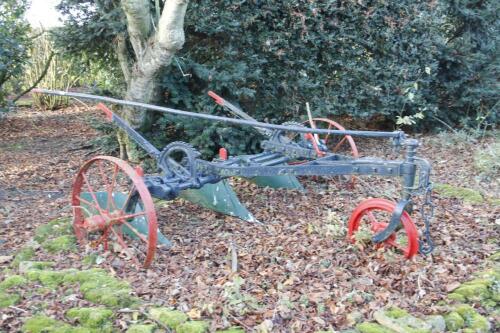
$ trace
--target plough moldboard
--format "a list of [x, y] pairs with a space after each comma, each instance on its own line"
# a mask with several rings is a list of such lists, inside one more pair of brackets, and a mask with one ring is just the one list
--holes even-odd
[[[372, 175], [387, 177], [400, 177], [403, 189], [399, 201], [376, 198], [367, 199], [356, 207], [348, 222], [348, 239], [354, 242], [359, 236], [368, 234], [377, 246], [390, 247], [409, 259], [419, 252], [426, 254], [431, 252], [433, 247], [429, 229], [434, 207], [431, 201], [430, 164], [415, 155], [419, 142], [409, 138], [401, 131], [387, 132], [346, 130], [336, 122], [323, 118], [310, 118], [308, 124], [288, 123], [280, 125], [258, 122], [240, 109], [214, 93], [208, 93], [215, 101], [240, 119], [184, 111], [136, 102], [86, 94], [36, 89], [37, 93], [53, 94], [129, 106], [177, 115], [243, 125], [254, 126], [264, 137], [261, 153], [229, 157], [225, 149], [221, 149], [219, 157], [211, 161], [203, 160], [196, 149], [187, 143], [178, 141], [169, 143], [161, 150], [157, 149], [123, 119], [100, 102], [98, 106], [114, 124], [124, 131], [157, 162], [158, 174], [144, 175], [142, 169], [133, 167], [123, 160], [109, 156], [96, 156], [82, 166], [75, 178], [71, 200], [74, 214], [73, 224], [76, 235], [81, 244], [88, 244], [108, 250], [109, 242], [118, 243], [134, 262], [145, 267], [149, 267], [159, 246], [168, 247], [172, 244], [159, 230], [153, 199], [171, 200], [181, 197], [211, 209], [249, 221], [256, 221], [252, 214], [241, 204], [227, 181], [231, 177], [244, 177], [260, 185], [303, 190], [296, 176], [305, 175], [342, 177], [350, 186], [354, 186], [355, 176]], [[392, 138], [394, 146], [405, 148], [404, 160], [387, 160], [376, 158], [360, 158], [353, 137]], [[410, 214], [416, 196], [423, 196], [420, 212], [424, 227], [420, 235]]]

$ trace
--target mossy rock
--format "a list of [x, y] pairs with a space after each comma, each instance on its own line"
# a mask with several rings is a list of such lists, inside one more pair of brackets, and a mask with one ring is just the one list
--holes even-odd
[[85, 299], [91, 302], [104, 305], [115, 308], [118, 307], [133, 307], [137, 305], [141, 300], [138, 298], [130, 295], [130, 290], [118, 290], [111, 288], [99, 288], [97, 289], [91, 289], [87, 291], [83, 294]]
[[81, 324], [86, 327], [95, 328], [99, 328], [111, 324], [110, 320], [113, 316], [113, 312], [112, 310], [100, 307], [89, 307], [85, 308], [73, 308], [67, 311], [66, 317], [71, 319], [76, 320]]
[[65, 273], [64, 271], [42, 270], [31, 270], [26, 273], [27, 279], [31, 281], [39, 281], [42, 285], [47, 287], [53, 289], [57, 287], [62, 283], [64, 279]]
[[454, 293], [464, 296], [467, 300], [472, 301], [485, 299], [489, 297], [490, 295], [487, 284], [482, 283], [466, 283], [457, 288]]
[[459, 302], [461, 302], [461, 303], [466, 301], [466, 297], [460, 294], [454, 292], [447, 295], [448, 299]]
[[0, 308], [3, 308], [11, 306], [16, 304], [20, 301], [21, 297], [21, 296], [15, 293], [7, 293], [3, 291], [0, 291]]
[[14, 258], [13, 262], [11, 263], [11, 267], [19, 267], [19, 264], [24, 261], [28, 261], [34, 258], [35, 256], [35, 249], [31, 247], [25, 247], [18, 251]]
[[216, 333], [245, 333], [245, 330], [240, 327], [230, 327], [230, 328], [222, 330], [217, 330]]
[[40, 315], [29, 318], [22, 327], [22, 332], [31, 333], [42, 333], [53, 332], [64, 333], [72, 331], [72, 327], [65, 323], [43, 315]]
[[164, 308], [160, 307], [161, 308], [151, 308], [149, 311], [150, 317], [156, 320], [172, 329], [176, 329], [177, 326], [187, 321], [189, 317], [184, 313], [180, 311], [176, 310], [172, 310], [168, 308]]
[[7, 276], [1, 283], [0, 281], [0, 290], [6, 290], [14, 287], [18, 287], [26, 284], [27, 282], [26, 278], [22, 276], [18, 275]]
[[444, 317], [440, 315], [430, 315], [425, 318], [425, 320], [431, 327], [431, 332], [433, 333], [442, 332], [446, 331], [446, 323]]
[[473, 329], [477, 333], [484, 333], [489, 332], [490, 328], [490, 324], [486, 318], [482, 316], [473, 308], [469, 305], [463, 304], [456, 307], [455, 311], [464, 319], [466, 327]]
[[52, 262], [40, 261], [21, 261], [19, 265], [19, 272], [21, 273], [25, 273], [29, 271], [36, 270], [42, 270], [50, 268], [56, 265]]
[[410, 314], [405, 310], [395, 307], [391, 307], [385, 310], [384, 311], [385, 315], [389, 317], [390, 318], [396, 319], [407, 316]]
[[135, 325], [131, 325], [127, 330], [126, 333], [152, 333], [156, 330], [157, 326], [153, 324], [133, 324]]
[[57, 237], [57, 238], [45, 241], [42, 245], [42, 247], [50, 253], [55, 253], [71, 251], [75, 251], [76, 249], [76, 240], [75, 236], [71, 235], [64, 235]]
[[56, 219], [49, 222], [36, 228], [34, 238], [38, 243], [42, 244], [48, 239], [55, 236], [69, 235], [73, 234], [73, 232], [70, 218], [59, 218], [61, 219]]
[[434, 191], [445, 197], [451, 197], [461, 199], [465, 202], [475, 204], [479, 204], [485, 201], [483, 197], [479, 192], [472, 189], [462, 187], [458, 187], [447, 184], [436, 183], [434, 186]]
[[458, 313], [454, 311], [449, 313], [445, 316], [446, 327], [448, 331], [455, 332], [464, 327], [465, 322], [463, 318], [461, 317], [459, 313]]
[[393, 333], [394, 331], [376, 323], [365, 322], [360, 324], [356, 325], [356, 329], [361, 333]]
[[176, 333], [203, 333], [207, 332], [210, 326], [209, 322], [203, 321], [189, 321], [181, 324], [177, 325], [176, 329]]

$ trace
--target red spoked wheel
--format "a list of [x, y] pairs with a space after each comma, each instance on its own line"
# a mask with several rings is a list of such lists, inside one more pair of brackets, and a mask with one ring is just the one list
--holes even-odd
[[[377, 198], [372, 198], [364, 201], [358, 205], [352, 214], [348, 223], [348, 237], [351, 242], [355, 242], [364, 239], [369, 238], [383, 230], [388, 226], [392, 213], [396, 207], [396, 203], [385, 199]], [[408, 259], [412, 258], [418, 251], [419, 247], [418, 236], [417, 230], [409, 214], [405, 210], [401, 217], [401, 222], [403, 227], [391, 234], [387, 240], [377, 245], [377, 247], [383, 246], [394, 250], [402, 254]]]
[[[329, 152], [339, 154], [350, 155], [354, 158], [358, 158], [359, 156], [358, 150], [354, 140], [350, 135], [341, 136], [328, 134], [318, 134], [313, 136], [318, 139], [319, 139], [320, 143], [327, 148]], [[332, 120], [325, 118], [314, 118], [312, 119], [314, 127], [318, 129], [339, 130], [346, 130], [343, 126]], [[355, 176], [339, 176], [337, 179], [348, 187], [353, 188], [355, 184]], [[306, 121], [302, 124], [311, 126], [310, 121]]]
[[74, 216], [73, 225], [76, 236], [81, 245], [89, 245], [93, 247], [102, 247], [106, 252], [110, 245], [138, 265], [147, 268], [151, 263], [156, 252], [157, 236], [157, 219], [152, 198], [142, 178], [142, 170], [135, 169], [126, 162], [118, 158], [107, 156], [98, 156], [85, 163], [78, 172], [73, 185], [72, 202]]

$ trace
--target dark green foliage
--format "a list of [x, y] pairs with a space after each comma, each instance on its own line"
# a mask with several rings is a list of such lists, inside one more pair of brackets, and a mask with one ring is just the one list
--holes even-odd
[[27, 7], [27, 1], [23, 0], [2, 0], [0, 3], [0, 106], [4, 105], [6, 94], [4, 84], [11, 78], [21, 73], [23, 66], [27, 60], [27, 51], [29, 44], [29, 40], [28, 36], [29, 30], [29, 26], [23, 17]]
[[498, 38], [500, 33], [500, 2], [496, 1], [461, 0], [443, 0], [446, 20], [445, 31], [447, 41], [440, 59], [439, 84], [441, 117], [452, 123], [460, 123], [465, 126], [491, 126], [498, 123], [499, 119], [498, 112], [499, 88], [498, 84], [499, 74]]
[[[311, 103], [314, 115], [334, 118], [346, 115], [365, 120], [384, 119], [386, 126], [413, 125], [418, 129], [442, 126], [443, 121], [452, 126], [481, 126], [498, 123], [495, 106], [498, 101], [498, 65], [497, 50], [499, 30], [498, 2], [493, 0], [351, 1], [315, 1], [301, 0], [279, 1], [261, 0], [241, 1], [219, 0], [191, 0], [185, 22], [186, 44], [172, 65], [165, 70], [162, 80], [165, 91], [164, 103], [170, 106], [199, 112], [220, 114], [222, 110], [205, 94], [211, 89], [239, 105], [258, 120], [279, 123], [290, 120], [300, 121], [306, 119], [305, 102]], [[67, 15], [70, 9], [78, 8], [78, 15], [73, 14], [63, 40], [69, 51], [85, 50], [108, 56], [111, 51], [112, 41], [118, 33], [127, 33], [118, 0], [63, 0], [61, 7]], [[208, 157], [223, 145], [233, 154], [258, 150], [259, 136], [251, 129], [167, 116], [159, 116], [153, 133], [147, 135], [159, 146], [173, 140], [190, 141]], [[97, 9], [84, 6], [93, 2]]]

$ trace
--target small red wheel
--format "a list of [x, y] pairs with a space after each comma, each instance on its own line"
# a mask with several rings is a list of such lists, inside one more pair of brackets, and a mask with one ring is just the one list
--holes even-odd
[[129, 259], [146, 268], [151, 264], [156, 250], [157, 238], [157, 219], [152, 198], [140, 174], [126, 162], [118, 158], [107, 156], [98, 156], [86, 162], [79, 171], [73, 184], [72, 201], [74, 216], [73, 225], [76, 236], [81, 245], [89, 244], [94, 247], [103, 246], [104, 250], [108, 250], [109, 243], [117, 244], [121, 250]]
[[[349, 220], [348, 225], [348, 237], [351, 242], [354, 242], [361, 237], [367, 236], [371, 237], [375, 234], [383, 230], [388, 226], [392, 213], [396, 207], [396, 203], [385, 199], [377, 198], [372, 198], [364, 201], [356, 207]], [[401, 253], [408, 259], [412, 258], [418, 251], [419, 247], [418, 236], [417, 230], [409, 214], [405, 210], [401, 217], [401, 222], [403, 227], [391, 234], [388, 239], [380, 244], [388, 248], [392, 248]]]

